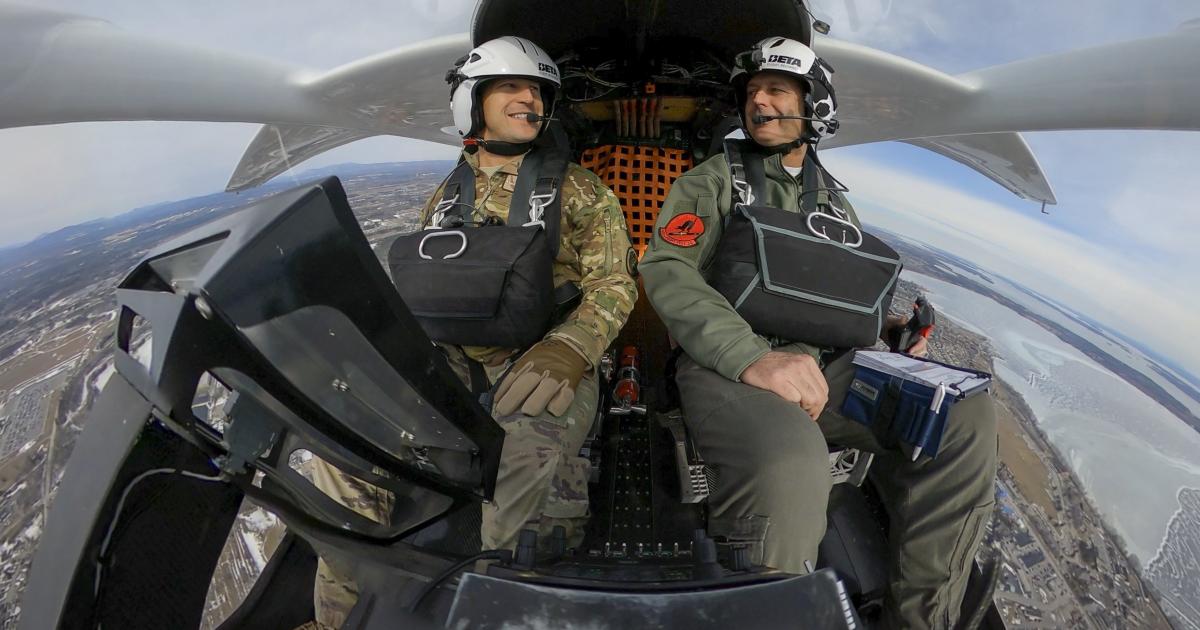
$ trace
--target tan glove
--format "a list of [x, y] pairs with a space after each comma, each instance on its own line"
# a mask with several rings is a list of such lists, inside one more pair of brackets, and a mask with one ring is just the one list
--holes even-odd
[[585, 358], [568, 345], [555, 339], [547, 339], [534, 345], [516, 361], [512, 368], [499, 384], [495, 395], [494, 414], [499, 417], [514, 414], [518, 409], [526, 415], [535, 416], [548, 410], [553, 416], [561, 416], [569, 407], [574, 398], [576, 388], [588, 366]]

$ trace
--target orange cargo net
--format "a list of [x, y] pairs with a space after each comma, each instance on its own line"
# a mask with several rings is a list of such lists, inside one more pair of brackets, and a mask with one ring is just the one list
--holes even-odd
[[580, 164], [595, 173], [616, 195], [621, 203], [632, 242], [640, 257], [652, 238], [656, 219], [673, 182], [693, 165], [690, 152], [678, 149], [625, 145], [605, 145], [584, 150]]

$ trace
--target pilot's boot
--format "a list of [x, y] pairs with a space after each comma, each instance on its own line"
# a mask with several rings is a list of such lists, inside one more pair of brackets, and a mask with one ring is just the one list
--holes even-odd
[[994, 505], [997, 458], [997, 434], [994, 402], [989, 394], [980, 394], [953, 405], [936, 458], [921, 457], [916, 463], [896, 451], [884, 451], [864, 426], [837, 415], [854, 374], [849, 354], [824, 370], [830, 385], [830, 403], [819, 422], [829, 441], [879, 453], [871, 469], [871, 479], [880, 487], [890, 515], [889, 589], [885, 596], [885, 617], [890, 628], [950, 628], [956, 622], [972, 563]]

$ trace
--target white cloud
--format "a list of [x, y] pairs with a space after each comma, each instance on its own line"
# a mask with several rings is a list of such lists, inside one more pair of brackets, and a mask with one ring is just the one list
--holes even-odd
[[1165, 33], [1191, 18], [1200, 17], [1200, 9], [1193, 0], [1152, 0], [1137, 2], [1121, 0], [1052, 0], [1034, 5], [1024, 0], [994, 0], [987, 2], [963, 2], [956, 0], [810, 0], [815, 15], [832, 23], [832, 36], [881, 49], [953, 73], [957, 73], [1045, 54]]
[[[1196, 291], [1193, 267], [1179, 265], [1177, 261], [1149, 263], [1135, 247], [1120, 249], [1099, 244], [1057, 226], [1055, 215], [1042, 215], [1035, 210], [1022, 212], [975, 196], [929, 178], [838, 151], [829, 153], [825, 160], [852, 189], [851, 198], [864, 209], [865, 219], [892, 231], [928, 243], [972, 261], [1086, 313], [1109, 326], [1127, 332], [1188, 367], [1194, 373], [1200, 373], [1200, 340], [1193, 335], [1179, 335], [1179, 331], [1192, 330], [1200, 304], [1200, 291]], [[1097, 221], [1106, 220], [1106, 208], [1095, 208], [1094, 215]]]
[[[1200, 193], [1200, 183], [1196, 178], [1196, 157], [1200, 155], [1200, 134], [1189, 134], [1186, 139], [1163, 140], [1156, 149], [1139, 151], [1135, 162], [1119, 181], [1119, 186], [1106, 205], [1105, 220], [1109, 221], [1117, 235], [1137, 243], [1136, 250], [1150, 260], [1173, 260], [1190, 270], [1195, 270], [1200, 263], [1200, 252], [1196, 240], [1200, 232], [1200, 213], [1195, 212], [1197, 197]], [[1200, 289], [1200, 282], [1192, 285], [1193, 290]]]
[[1, 130], [0, 135], [0, 206], [4, 212], [5, 239], [18, 242], [54, 228], [127, 211], [134, 207], [220, 191], [255, 127], [248, 125], [143, 122], [139, 123], [93, 123]]
[[[142, 206], [222, 191], [247, 144], [257, 131], [258, 125], [200, 123], [125, 122], [121, 123], [89, 123], [0, 130], [0, 204], [5, 229], [0, 244], [25, 241], [43, 232], [105, 216], [111, 216]], [[297, 166], [296, 171], [346, 162], [368, 163], [453, 158], [458, 151], [450, 146], [393, 137], [376, 137], [335, 149]]]

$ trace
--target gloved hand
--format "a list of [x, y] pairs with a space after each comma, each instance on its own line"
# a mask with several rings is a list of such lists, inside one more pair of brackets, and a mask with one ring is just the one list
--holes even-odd
[[588, 366], [587, 360], [564, 342], [548, 338], [536, 344], [517, 360], [510, 371], [500, 382], [495, 395], [494, 414], [499, 417], [514, 414], [518, 409], [526, 415], [535, 416], [548, 410], [553, 416], [561, 416], [569, 407], [574, 398], [576, 388]]

